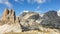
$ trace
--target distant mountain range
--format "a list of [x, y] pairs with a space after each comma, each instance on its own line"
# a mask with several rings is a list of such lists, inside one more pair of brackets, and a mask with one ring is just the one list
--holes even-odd
[[[50, 32], [47, 34], [56, 33], [54, 34], [59, 33], [60, 34], [59, 32], [60, 30], [60, 16], [58, 16], [57, 11], [51, 10], [53, 11], [49, 11], [43, 14], [41, 14], [34, 12], [24, 12], [21, 14], [19, 14], [21, 15], [17, 17], [15, 14], [15, 11], [11, 9], [12, 10], [5, 9], [1, 19], [0, 22], [0, 34], [11, 32], [14, 33], [15, 31], [15, 33], [19, 32], [17, 33], [24, 32], [37, 30], [41, 32], [39, 33], [43, 32], [45, 34], [48, 30]], [[54, 29], [55, 29], [55, 30], [54, 31]], [[45, 30], [45, 33], [44, 32]]]

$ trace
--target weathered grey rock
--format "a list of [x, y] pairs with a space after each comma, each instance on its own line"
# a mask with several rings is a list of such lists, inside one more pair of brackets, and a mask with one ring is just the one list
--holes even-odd
[[54, 19], [58, 18], [57, 11], [49, 11], [45, 13], [44, 14], [43, 18], [46, 19]]
[[39, 29], [38, 26], [39, 28], [38, 24], [39, 25], [36, 21], [37, 20], [40, 18], [39, 14], [35, 12], [26, 12], [22, 14], [20, 15], [22, 16], [18, 17], [23, 19], [20, 19], [20, 23], [22, 27], [23, 32], [24, 31], [27, 31], [32, 30]]
[[22, 27], [22, 31], [26, 31], [33, 30], [38, 30], [39, 28], [39, 24], [35, 22], [33, 21], [35, 20], [31, 20], [29, 23], [27, 20], [22, 20], [24, 21], [20, 21], [20, 23]]
[[47, 27], [59, 29], [60, 27], [60, 18], [58, 16], [56, 11], [48, 11], [50, 12], [46, 12], [44, 15], [42, 19], [44, 20], [40, 23], [40, 24], [45, 27]]
[[39, 18], [39, 14], [35, 12], [25, 12], [21, 14], [20, 19], [22, 17], [24, 19], [35, 19], [35, 20]]

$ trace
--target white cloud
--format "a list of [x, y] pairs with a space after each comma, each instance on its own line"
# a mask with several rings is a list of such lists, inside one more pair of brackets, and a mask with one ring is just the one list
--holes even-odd
[[13, 6], [8, 2], [4, 3], [10, 8]]
[[18, 1], [24, 2], [24, 0], [14, 0], [16, 2], [20, 2]]
[[28, 10], [24, 10], [23, 12], [30, 12]]
[[18, 3], [23, 4], [24, 0], [13, 0]]
[[35, 10], [40, 10], [40, 6], [37, 6]]
[[39, 3], [43, 3], [47, 0], [35, 0], [35, 2]]
[[13, 0], [17, 2], [20, 0]]
[[18, 16], [22, 14], [24, 12], [29, 12], [29, 10], [24, 10], [20, 12]]
[[57, 13], [58, 16], [60, 16], [60, 10], [58, 10]]
[[7, 0], [0, 0], [0, 4], [4, 4], [10, 8], [12, 7], [12, 4]]
[[27, 2], [35, 2], [41, 4], [39, 3], [43, 3], [47, 1], [45, 0], [27, 0]]
[[35, 3], [35, 2], [39, 4], [46, 2], [46, 0], [13, 0], [17, 2], [21, 1], [22, 2], [27, 1], [29, 3]]

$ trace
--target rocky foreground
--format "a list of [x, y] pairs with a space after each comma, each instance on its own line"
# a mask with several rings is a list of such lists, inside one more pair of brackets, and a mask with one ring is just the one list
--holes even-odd
[[15, 14], [15, 12], [16, 11], [12, 10], [5, 9], [1, 19], [0, 20], [0, 34], [60, 34], [60, 16], [58, 16], [56, 11], [49, 11], [45, 13], [41, 16], [41, 14], [34, 12], [24, 12], [21, 14], [19, 14], [21, 15], [17, 17]]

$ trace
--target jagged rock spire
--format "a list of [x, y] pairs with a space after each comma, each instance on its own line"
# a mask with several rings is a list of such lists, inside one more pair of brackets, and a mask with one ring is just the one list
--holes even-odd
[[2, 17], [2, 20], [7, 21], [8, 19], [9, 10], [7, 9], [5, 9]]
[[15, 11], [11, 9], [9, 13], [10, 17], [9, 16], [10, 19], [9, 20], [14, 23], [16, 19]]
[[9, 13], [10, 13], [11, 16], [15, 16], [15, 12], [12, 8]]
[[16, 19], [16, 16], [14, 10], [11, 9], [10, 11], [7, 9], [5, 9], [2, 17], [2, 20], [6, 22], [8, 21], [9, 22], [14, 23]]

